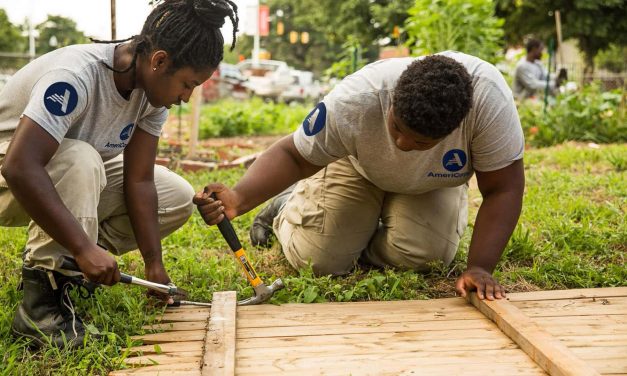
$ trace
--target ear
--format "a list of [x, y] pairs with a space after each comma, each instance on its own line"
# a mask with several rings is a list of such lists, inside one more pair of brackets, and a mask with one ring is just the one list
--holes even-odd
[[157, 50], [152, 53], [150, 60], [150, 69], [153, 71], [165, 70], [165, 69], [169, 63], [169, 56], [167, 52], [163, 50]]

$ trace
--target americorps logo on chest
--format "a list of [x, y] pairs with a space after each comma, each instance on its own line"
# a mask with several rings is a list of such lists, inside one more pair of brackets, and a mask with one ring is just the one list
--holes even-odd
[[443, 156], [442, 163], [444, 168], [448, 171], [455, 172], [460, 170], [466, 165], [467, 159], [466, 153], [460, 149], [451, 149]]
[[473, 172], [458, 172], [466, 166], [468, 160], [467, 155], [464, 150], [458, 149], [451, 149], [444, 154], [442, 158], [442, 167], [448, 172], [435, 172], [431, 171], [427, 173], [427, 177], [440, 178], [465, 178], [470, 176]]
[[115, 149], [121, 149], [125, 148], [128, 144], [128, 143], [124, 141], [128, 140], [131, 137], [133, 128], [134, 128], [134, 123], [129, 124], [123, 128], [119, 135], [119, 138], [121, 142], [117, 143], [113, 143], [109, 142], [105, 145], [106, 148]]
[[132, 123], [128, 125], [121, 131], [120, 136], [120, 140], [122, 140], [124, 141], [128, 139], [132, 133], [133, 127], [134, 127], [134, 123]]

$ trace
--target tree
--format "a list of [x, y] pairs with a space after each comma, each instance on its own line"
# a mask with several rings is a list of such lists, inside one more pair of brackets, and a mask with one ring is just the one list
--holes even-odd
[[408, 35], [407, 46], [418, 54], [430, 54], [445, 50], [456, 50], [468, 53], [488, 61], [495, 62], [502, 51], [503, 39], [503, 20], [494, 16], [494, 6], [492, 0], [416, 0], [413, 7], [409, 11], [409, 16], [404, 24]]
[[594, 69], [594, 58], [601, 50], [605, 50], [613, 43], [619, 46], [625, 46], [627, 42], [627, 6], [624, 0], [497, 0], [496, 10], [499, 15], [507, 19], [505, 31], [510, 43], [521, 43], [524, 36], [530, 34], [546, 39], [555, 35], [555, 24], [553, 12], [558, 9], [561, 14], [563, 39], [573, 38], [577, 40], [579, 47], [584, 52], [587, 73], [592, 73]]
[[68, 18], [57, 16], [49, 15], [47, 20], [35, 27], [39, 32], [39, 36], [36, 43], [36, 50], [38, 54], [44, 54], [58, 48], [74, 44], [89, 43], [89, 39], [81, 31], [77, 30], [76, 22]]
[[25, 43], [25, 38], [21, 34], [20, 28], [14, 25], [10, 22], [6, 13], [4, 9], [0, 9], [0, 52], [14, 52], [23, 51]]
[[[349, 40], [363, 47], [368, 52], [364, 57], [369, 60], [375, 60], [378, 55], [379, 42], [390, 36], [394, 27], [401, 25], [407, 16], [407, 11], [414, 0], [268, 0], [267, 3], [270, 7], [271, 20], [270, 35], [261, 39], [261, 47], [269, 51], [274, 59], [284, 60], [289, 64], [298, 68], [311, 70], [319, 74], [338, 60], [337, 56], [344, 51], [343, 45]], [[302, 43], [300, 39], [295, 43], [290, 43], [290, 34], [294, 30], [300, 37], [304, 31], [308, 33], [308, 43]], [[283, 24], [284, 33], [280, 36], [277, 32], [278, 21]], [[249, 47], [247, 37], [240, 40], [242, 46]], [[392, 39], [387, 43], [395, 43]]]

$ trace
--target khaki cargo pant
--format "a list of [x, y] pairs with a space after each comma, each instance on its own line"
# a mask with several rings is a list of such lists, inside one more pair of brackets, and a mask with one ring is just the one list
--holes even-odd
[[418, 195], [412, 195], [384, 192], [359, 174], [346, 158], [329, 165], [313, 176], [298, 183], [273, 223], [274, 232], [289, 263], [298, 270], [310, 264], [317, 275], [341, 275], [350, 272], [360, 257], [364, 262], [381, 267], [386, 266], [423, 271], [428, 270], [430, 262], [438, 260], [448, 265], [454, 257], [468, 220], [467, 197], [467, 186], [440, 189]]
[[[113, 253], [118, 255], [137, 248], [136, 242], [124, 202], [123, 185], [123, 161], [121, 155], [104, 163], [94, 148], [82, 141], [64, 139], [58, 150], [46, 167], [58, 193], [65, 205], [76, 218], [90, 238]], [[28, 226], [28, 239], [24, 253], [25, 266], [57, 270], [64, 255], [71, 255], [68, 251], [53, 240], [35, 223], [29, 217], [7, 187], [6, 181], [0, 175], [0, 226]], [[183, 225], [191, 215], [193, 210], [192, 198], [195, 192], [186, 180], [162, 166], [155, 166], [154, 176], [158, 197], [158, 216], [160, 236], [163, 238]], [[8, 141], [0, 142], [0, 167], [8, 145]]]

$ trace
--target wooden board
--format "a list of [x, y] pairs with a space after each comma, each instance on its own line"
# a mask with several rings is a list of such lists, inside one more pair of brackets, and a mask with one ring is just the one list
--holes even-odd
[[265, 305], [236, 307], [234, 293], [213, 297], [213, 310], [195, 307], [183, 307], [167, 310], [158, 323], [145, 327], [151, 333], [141, 336], [142, 345], [130, 349], [131, 356], [126, 361], [129, 369], [116, 371], [112, 375], [152, 374], [157, 375], [308, 375], [313, 374], [336, 375], [392, 375], [405, 374], [450, 375], [591, 375], [599, 374], [627, 375], [627, 286], [618, 288], [545, 291], [509, 294], [507, 300], [490, 302], [473, 300], [478, 308], [461, 298], [414, 301]]

